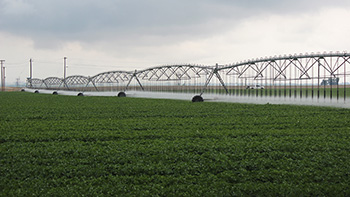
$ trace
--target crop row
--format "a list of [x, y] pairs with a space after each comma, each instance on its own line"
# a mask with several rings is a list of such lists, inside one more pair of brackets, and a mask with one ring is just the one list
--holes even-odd
[[174, 196], [275, 195], [350, 195], [350, 189], [350, 134], [349, 109], [296, 106], [278, 105], [257, 105], [222, 103], [193, 103], [185, 101], [104, 97], [78, 97], [43, 95], [23, 93], [0, 93], [0, 143], [1, 147], [0, 168], [1, 196], [52, 195], [71, 195], [75, 196], [88, 195], [151, 195]]

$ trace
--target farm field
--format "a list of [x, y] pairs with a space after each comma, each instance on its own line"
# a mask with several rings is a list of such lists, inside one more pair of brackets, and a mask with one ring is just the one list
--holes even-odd
[[193, 103], [189, 101], [110, 97], [84, 97], [38, 94], [23, 92], [0, 92], [0, 196], [99, 196], [103, 195], [120, 196], [245, 196], [350, 196], [350, 109], [304, 106], [235, 104], [231, 103]]

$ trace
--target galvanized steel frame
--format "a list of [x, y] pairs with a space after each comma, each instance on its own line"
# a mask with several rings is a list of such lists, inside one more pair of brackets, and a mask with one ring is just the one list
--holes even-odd
[[117, 84], [123, 87], [124, 91], [128, 90], [132, 81], [136, 81], [141, 90], [145, 90], [143, 82], [158, 83], [173, 81], [189, 81], [199, 79], [205, 77], [205, 83], [200, 85], [200, 96], [204, 93], [212, 82], [214, 76], [226, 94], [230, 94], [229, 87], [227, 86], [230, 82], [226, 80], [240, 80], [245, 79], [257, 81], [273, 81], [273, 83], [290, 81], [305, 80], [317, 80], [318, 87], [321, 80], [327, 77], [342, 77], [344, 80], [344, 84], [349, 83], [348, 78], [350, 69], [346, 69], [350, 64], [350, 53], [334, 53], [303, 54], [299, 54], [270, 57], [255, 59], [250, 60], [233, 64], [225, 65], [206, 66], [186, 64], [182, 65], [170, 65], [155, 67], [137, 71], [112, 71], [100, 73], [92, 77], [88, 77], [79, 75], [70, 76], [65, 79], [54, 77], [49, 77], [43, 80], [39, 79], [28, 79], [27, 86], [34, 88], [57, 88], [70, 89], [76, 87], [86, 88], [91, 84], [97, 92], [99, 86], [105, 84]]

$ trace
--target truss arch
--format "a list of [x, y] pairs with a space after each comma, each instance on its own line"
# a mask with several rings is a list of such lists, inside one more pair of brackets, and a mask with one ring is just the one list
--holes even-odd
[[47, 88], [51, 89], [52, 88], [58, 88], [62, 85], [63, 81], [63, 79], [62, 78], [54, 77], [49, 77], [45, 79], [44, 78], [43, 82]]
[[199, 78], [205, 75], [210, 75], [208, 74], [212, 73], [213, 67], [205, 66], [194, 65], [188, 64], [184, 64], [186, 65], [173, 65], [154, 67], [136, 72], [138, 78], [143, 80], [154, 81], [170, 81], [185, 80], [189, 80], [195, 78]]
[[91, 77], [91, 84], [93, 84], [97, 90], [106, 91], [122, 91], [125, 89], [126, 85], [132, 78], [133, 74], [132, 72], [124, 71], [110, 71], [106, 72], [103, 72]]
[[27, 85], [27, 87], [32, 88], [43, 88], [44, 84], [42, 79], [36, 78], [31, 78], [33, 79], [28, 78]]

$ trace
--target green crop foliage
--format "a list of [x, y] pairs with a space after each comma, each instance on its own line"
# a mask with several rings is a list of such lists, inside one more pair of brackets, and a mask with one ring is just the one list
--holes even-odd
[[35, 94], [22, 92], [10, 93], [0, 92], [0, 196], [203, 196], [350, 196], [350, 109], [319, 107], [279, 105], [261, 105], [222, 103], [193, 103], [188, 101], [108, 97], [81, 97]]

